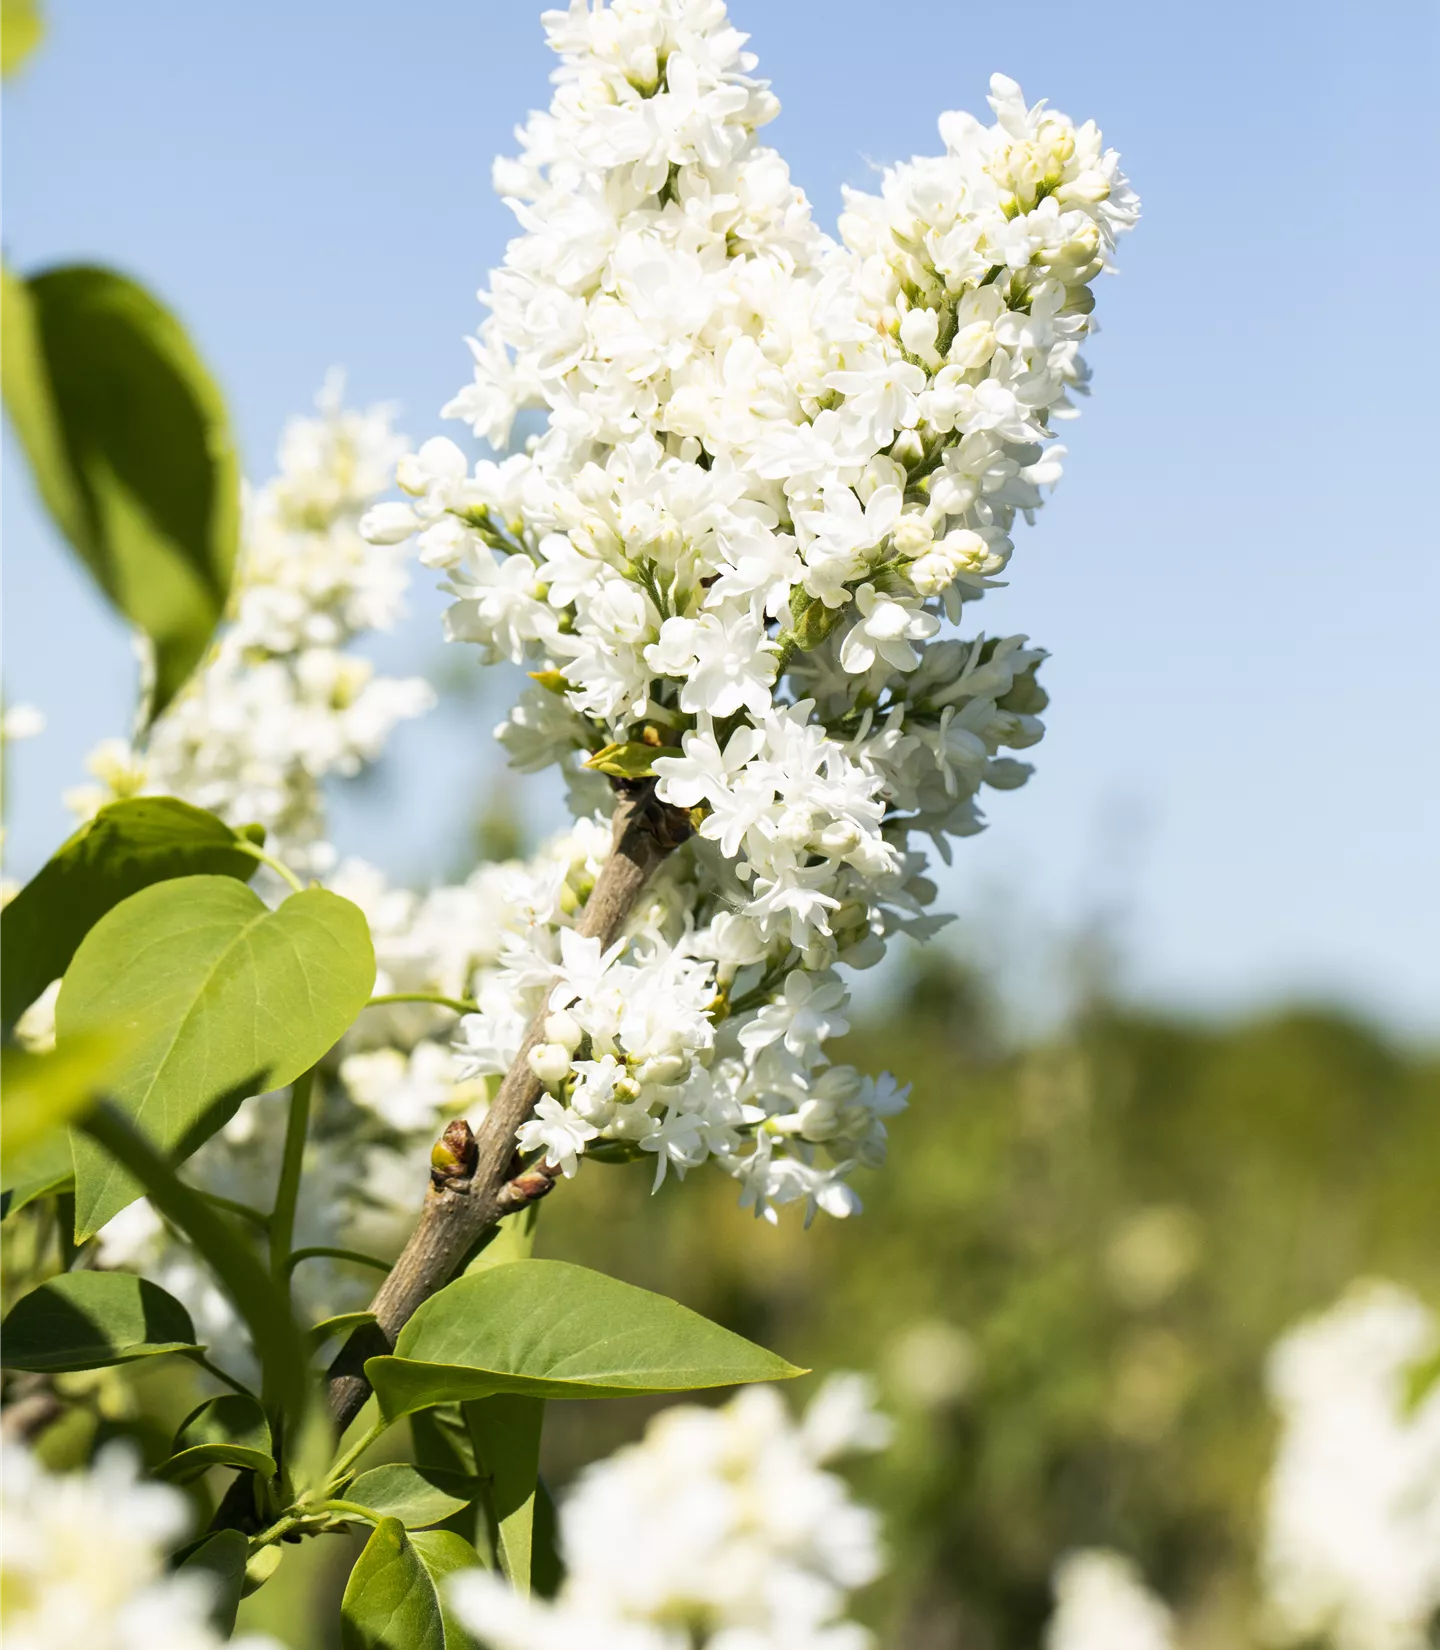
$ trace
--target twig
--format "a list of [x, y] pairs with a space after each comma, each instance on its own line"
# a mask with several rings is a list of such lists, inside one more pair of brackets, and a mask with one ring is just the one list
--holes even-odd
[[[448, 1281], [483, 1234], [497, 1222], [548, 1193], [555, 1179], [542, 1165], [517, 1174], [515, 1135], [542, 1095], [542, 1086], [529, 1069], [528, 1054], [543, 1038], [544, 1008], [533, 1019], [516, 1057], [504, 1079], [457, 1174], [435, 1175], [408, 1243], [370, 1306], [377, 1322], [355, 1331], [329, 1370], [329, 1404], [341, 1430], [355, 1417], [371, 1389], [362, 1371], [365, 1359], [392, 1349], [397, 1334], [417, 1308]], [[614, 781], [617, 794], [612, 847], [577, 925], [578, 933], [608, 947], [620, 930], [653, 872], [691, 832], [687, 814], [658, 802], [652, 780]]]

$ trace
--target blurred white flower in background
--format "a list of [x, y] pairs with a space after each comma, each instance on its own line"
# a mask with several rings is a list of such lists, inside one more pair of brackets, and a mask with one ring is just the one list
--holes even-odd
[[820, 1389], [797, 1425], [775, 1388], [749, 1388], [720, 1408], [674, 1406], [652, 1421], [642, 1440], [585, 1471], [561, 1507], [559, 1528], [567, 1575], [555, 1602], [519, 1596], [491, 1572], [469, 1571], [451, 1580], [450, 1600], [461, 1621], [495, 1650], [765, 1650], [863, 1650], [872, 1642], [866, 1630], [843, 1619], [848, 1593], [876, 1579], [882, 1564], [876, 1515], [853, 1500], [843, 1480], [822, 1468], [841, 1454], [884, 1447], [891, 1429], [871, 1406], [869, 1384], [859, 1376], [837, 1374]]
[[[53, 1475], [22, 1447], [7, 1443], [0, 1452], [0, 1631], [6, 1650], [218, 1650], [224, 1639], [210, 1622], [215, 1583], [207, 1572], [169, 1573], [166, 1554], [189, 1532], [193, 1513], [184, 1495], [169, 1486], [141, 1481], [138, 1457], [127, 1445], [113, 1443], [103, 1448], [87, 1470]], [[229, 1642], [238, 1650], [281, 1650], [272, 1639], [248, 1636]]]
[[1105, 1549], [1085, 1549], [1067, 1555], [1056, 1567], [1054, 1582], [1056, 1609], [1046, 1630], [1045, 1650], [1174, 1650], [1176, 1640], [1174, 1619], [1168, 1607], [1145, 1587], [1137, 1567], [1121, 1554]]
[[1331, 1309], [1299, 1325], [1276, 1344], [1269, 1367], [1269, 1386], [1282, 1431], [1269, 1486], [1262, 1569], [1268, 1636], [1295, 1644], [1320, 1639], [1340, 1650], [1427, 1650], [1429, 1622], [1440, 1606], [1440, 1381], [1416, 1401], [1413, 1388], [1422, 1365], [1440, 1351], [1440, 1321], [1413, 1293], [1391, 1282], [1357, 1281]]

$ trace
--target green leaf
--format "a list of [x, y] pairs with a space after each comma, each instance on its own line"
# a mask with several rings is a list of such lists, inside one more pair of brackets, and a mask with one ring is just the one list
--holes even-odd
[[10, 1310], [0, 1331], [4, 1365], [17, 1370], [55, 1372], [100, 1368], [158, 1354], [200, 1350], [190, 1316], [182, 1305], [159, 1286], [126, 1272], [64, 1272], [28, 1293]]
[[241, 1590], [242, 1598], [249, 1596], [263, 1587], [278, 1569], [285, 1554], [285, 1547], [277, 1542], [262, 1547], [247, 1559]]
[[7, 1218], [40, 1197], [67, 1188], [73, 1181], [73, 1163], [70, 1137], [63, 1129], [42, 1138], [21, 1152], [11, 1152], [7, 1142], [0, 1157], [4, 1167], [0, 1172], [0, 1218]]
[[399, 1334], [394, 1355], [369, 1359], [365, 1368], [387, 1420], [433, 1405], [514, 1392], [534, 1397], [597, 1398], [680, 1391], [790, 1378], [806, 1372], [672, 1301], [582, 1267], [555, 1261], [523, 1260], [458, 1278], [421, 1306]]
[[249, 1541], [243, 1533], [235, 1529], [223, 1529], [204, 1537], [190, 1546], [176, 1567], [181, 1572], [208, 1574], [214, 1589], [209, 1619], [217, 1632], [227, 1639], [233, 1631], [245, 1580]]
[[199, 662], [226, 605], [236, 552], [240, 517], [240, 475], [223, 399], [177, 319], [145, 288], [109, 269], [77, 265], [50, 270], [23, 282], [6, 273], [3, 298], [3, 394], [43, 503], [115, 607], [152, 639], [155, 655], [155, 685], [150, 714], [158, 716]]
[[[107, 1084], [126, 1040], [100, 1033], [76, 1039], [63, 1050], [41, 1055], [16, 1047], [6, 1047], [0, 1055], [0, 1082], [3, 1086], [3, 1109], [0, 1113], [4, 1153], [25, 1160], [26, 1154], [46, 1142], [49, 1136], [64, 1140], [63, 1126], [98, 1097]], [[60, 1162], [58, 1152], [45, 1160]], [[69, 1173], [68, 1143], [64, 1155]]]
[[376, 1527], [350, 1575], [341, 1605], [341, 1642], [344, 1650], [453, 1650], [469, 1641], [442, 1609], [438, 1584], [454, 1570], [475, 1566], [479, 1561], [474, 1549], [460, 1537], [448, 1531], [428, 1531], [409, 1536], [398, 1518], [386, 1518]]
[[0, 952], [3, 956], [3, 974], [0, 978], [0, 1013], [8, 1027], [66, 969], [85, 935], [109, 910], [141, 889], [167, 879], [198, 874], [225, 875], [246, 882], [256, 870], [259, 862], [237, 843], [263, 844], [265, 832], [256, 824], [233, 830], [212, 814], [173, 797], [131, 798], [107, 805], [79, 828], [0, 914]]
[[437, 1469], [406, 1464], [391, 1464], [372, 1469], [360, 1475], [344, 1492], [345, 1499], [369, 1508], [383, 1516], [397, 1518], [409, 1531], [438, 1523], [471, 1504], [480, 1492], [474, 1479]]
[[474, 1546], [462, 1536], [448, 1529], [430, 1529], [413, 1532], [409, 1539], [436, 1588], [440, 1603], [446, 1650], [472, 1650], [476, 1642], [453, 1616], [446, 1601], [445, 1580], [454, 1572], [484, 1566], [484, 1561]]
[[485, 1482], [484, 1501], [491, 1528], [492, 1544], [507, 1579], [518, 1593], [527, 1594], [531, 1591], [532, 1549], [544, 1400], [508, 1393], [465, 1404], [463, 1410]]
[[35, 49], [44, 35], [44, 22], [36, 0], [3, 0], [0, 10], [0, 73], [7, 78], [16, 71]]
[[[272, 912], [251, 889], [229, 878], [196, 876], [161, 882], [132, 896], [102, 918], [82, 942], [65, 977], [56, 1009], [60, 1047], [100, 1026], [133, 1031], [134, 1041], [109, 1086], [114, 1102], [163, 1153], [178, 1162], [224, 1124], [245, 1097], [289, 1084], [327, 1053], [366, 1005], [376, 972], [368, 926], [357, 906], [318, 887], [293, 895]], [[141, 1193], [139, 1185], [90, 1139], [75, 1138], [77, 1242], [89, 1237]]]
[[240, 1394], [226, 1394], [204, 1402], [185, 1419], [175, 1437], [171, 1456], [156, 1469], [156, 1476], [181, 1484], [191, 1482], [213, 1466], [222, 1465], [258, 1472], [269, 1479], [276, 1471], [269, 1425], [261, 1406], [254, 1398]]
[[542, 1475], [537, 1481], [532, 1541], [531, 1590], [541, 1598], [551, 1599], [557, 1596], [564, 1578], [564, 1566], [559, 1549], [558, 1515], [554, 1500]]

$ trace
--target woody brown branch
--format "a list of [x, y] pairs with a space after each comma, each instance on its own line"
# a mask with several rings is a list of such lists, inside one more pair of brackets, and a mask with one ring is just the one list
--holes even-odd
[[[530, 1023], [522, 1045], [472, 1142], [448, 1131], [417, 1223], [403, 1251], [369, 1307], [377, 1322], [353, 1333], [329, 1370], [328, 1400], [332, 1415], [342, 1432], [359, 1411], [371, 1389], [362, 1369], [367, 1358], [392, 1350], [396, 1336], [420, 1304], [448, 1282], [473, 1246], [500, 1220], [550, 1192], [555, 1176], [542, 1165], [518, 1173], [514, 1137], [541, 1097], [544, 1088], [529, 1068], [529, 1052], [544, 1039], [544, 1007]], [[598, 939], [603, 950], [612, 943], [658, 865], [691, 833], [688, 815], [656, 799], [653, 779], [613, 782], [617, 793], [611, 849], [576, 927], [580, 936]]]

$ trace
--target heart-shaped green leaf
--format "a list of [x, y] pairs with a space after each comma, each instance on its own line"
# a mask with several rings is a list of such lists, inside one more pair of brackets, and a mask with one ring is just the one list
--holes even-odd
[[59, 1372], [100, 1368], [158, 1354], [200, 1351], [190, 1316], [181, 1304], [153, 1282], [124, 1272], [86, 1272], [63, 1273], [36, 1288], [16, 1303], [0, 1328], [0, 1347], [6, 1367], [29, 1371]]
[[158, 715], [197, 665], [225, 608], [237, 548], [240, 510], [239, 472], [223, 399], [177, 319], [145, 288], [109, 269], [70, 265], [22, 281], [4, 274], [4, 400], [44, 505], [114, 606], [151, 639], [156, 657], [152, 714]]
[[0, 979], [0, 1014], [9, 1026], [50, 983], [63, 975], [85, 934], [113, 907], [143, 888], [170, 878], [199, 874], [222, 875], [246, 881], [255, 873], [259, 862], [239, 844], [262, 845], [265, 831], [256, 824], [233, 830], [214, 815], [173, 797], [131, 798], [107, 805], [70, 837], [0, 914], [0, 950], [4, 969]]
[[157, 1476], [182, 1484], [196, 1479], [212, 1466], [225, 1465], [258, 1472], [269, 1478], [276, 1470], [270, 1429], [260, 1403], [244, 1394], [226, 1394], [203, 1403], [186, 1418], [173, 1441], [171, 1456], [157, 1469]]
[[512, 1392], [534, 1397], [597, 1398], [680, 1391], [791, 1378], [805, 1371], [668, 1299], [579, 1266], [555, 1261], [523, 1260], [458, 1278], [420, 1307], [401, 1332], [394, 1355], [369, 1359], [365, 1368], [387, 1420], [434, 1405]]
[[360, 1475], [344, 1492], [344, 1499], [371, 1509], [383, 1517], [398, 1518], [410, 1531], [439, 1523], [473, 1502], [479, 1491], [478, 1482], [460, 1475], [433, 1468], [398, 1463], [378, 1467]]
[[[376, 971], [368, 926], [357, 906], [318, 887], [294, 895], [272, 911], [247, 886], [226, 877], [176, 878], [145, 889], [116, 906], [87, 934], [66, 974], [57, 1005], [59, 1044], [105, 1026], [135, 1037], [108, 1086], [113, 1101], [158, 1148], [179, 1162], [227, 1120], [245, 1097], [290, 1083], [328, 1051], [366, 1005]], [[76, 1133], [76, 1241], [90, 1236], [141, 1193], [138, 1183], [89, 1137]]]
[[442, 1607], [439, 1585], [451, 1572], [480, 1564], [479, 1554], [463, 1538], [448, 1531], [423, 1531], [409, 1536], [398, 1518], [386, 1518], [376, 1527], [350, 1575], [341, 1605], [341, 1642], [344, 1650], [458, 1650], [472, 1642]]

